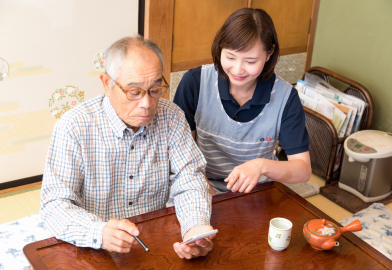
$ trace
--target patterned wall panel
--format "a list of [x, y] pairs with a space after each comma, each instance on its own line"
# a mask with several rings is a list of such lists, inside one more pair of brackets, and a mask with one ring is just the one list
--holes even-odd
[[306, 53], [298, 53], [300, 54], [296, 54], [281, 56], [276, 66], [275, 71], [275, 72], [285, 80], [291, 84], [296, 83], [298, 79], [301, 79], [304, 73], [306, 57]]
[[[42, 0], [36, 1], [26, 0], [0, 1], [0, 57], [2, 61], [0, 73], [0, 183], [42, 174], [51, 133], [56, 122], [64, 112], [104, 92], [98, 76], [103, 70], [104, 60], [103, 51], [116, 40], [122, 37], [137, 34], [138, 8], [138, 0], [97, 1], [55, 0]], [[5, 72], [6, 66], [9, 72]]]

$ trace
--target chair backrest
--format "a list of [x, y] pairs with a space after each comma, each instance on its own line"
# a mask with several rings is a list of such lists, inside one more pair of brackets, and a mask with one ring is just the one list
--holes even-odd
[[330, 77], [349, 85], [343, 92], [350, 95], [357, 97], [366, 102], [368, 105], [364, 111], [360, 125], [360, 130], [366, 129], [370, 128], [372, 122], [373, 112], [374, 107], [372, 98], [366, 87], [365, 87], [357, 82], [343, 76], [339, 74], [322, 67], [312, 67], [305, 72], [311, 73], [318, 76], [326, 81], [330, 84]]

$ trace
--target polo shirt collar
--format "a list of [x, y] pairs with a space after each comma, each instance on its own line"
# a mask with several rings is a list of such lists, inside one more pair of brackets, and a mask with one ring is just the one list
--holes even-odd
[[220, 98], [223, 100], [232, 100], [234, 99], [230, 92], [229, 87], [229, 83], [221, 78], [222, 77], [218, 76], [218, 86]]
[[[273, 85], [274, 85], [275, 78], [275, 74], [273, 74], [270, 79], [266, 80], [261, 80], [257, 83], [255, 91], [251, 99], [251, 101], [249, 105], [264, 105], [270, 102], [270, 99]], [[229, 83], [224, 80], [219, 76], [218, 77], [218, 85], [220, 98], [223, 100], [230, 100], [234, 102], [235, 100], [231, 94], [229, 88]], [[264, 90], [269, 88], [269, 91]]]

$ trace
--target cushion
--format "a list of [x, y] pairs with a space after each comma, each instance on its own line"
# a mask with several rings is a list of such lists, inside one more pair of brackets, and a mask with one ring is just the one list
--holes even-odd
[[0, 259], [1, 257], [0, 265], [0, 269], [21, 269], [25, 270], [30, 269], [30, 265], [24, 255], [23, 250], [24, 246], [30, 243], [52, 237], [53, 235], [46, 229], [42, 220], [38, 213], [12, 222], [0, 224]]
[[392, 212], [384, 205], [380, 203], [375, 203], [367, 208], [361, 211], [356, 213], [340, 222], [341, 226], [345, 226], [358, 219], [361, 223], [363, 228], [362, 231], [354, 232], [357, 236], [363, 240], [383, 254], [388, 258], [392, 260]]

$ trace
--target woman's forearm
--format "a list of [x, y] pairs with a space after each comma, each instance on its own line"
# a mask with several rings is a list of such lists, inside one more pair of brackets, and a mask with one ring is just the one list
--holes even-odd
[[279, 161], [263, 159], [260, 159], [262, 164], [261, 169], [262, 167], [262, 174], [274, 180], [285, 183], [297, 183], [304, 182], [308, 181], [310, 177], [312, 172], [310, 162], [310, 157], [308, 160], [305, 155], [305, 159], [298, 158], [287, 161]]

